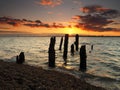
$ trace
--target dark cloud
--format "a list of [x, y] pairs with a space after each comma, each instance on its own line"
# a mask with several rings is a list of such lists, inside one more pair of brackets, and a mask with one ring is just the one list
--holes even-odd
[[49, 28], [50, 27], [49, 24], [39, 24], [35, 23], [35, 24], [28, 23], [23, 25], [31, 27], [35, 28], [33, 27], [44, 27]]
[[37, 23], [41, 23], [39, 24], [43, 23], [39, 20], [34, 21]]
[[8, 24], [14, 26], [20, 26], [18, 25], [22, 24], [23, 21], [19, 19], [14, 19], [10, 17], [0, 17], [0, 23], [3, 24]]
[[40, 28], [38, 27], [52, 28], [64, 28], [66, 27], [62, 24], [60, 23], [56, 24], [58, 23], [53, 23], [52, 25], [45, 23], [44, 23], [40, 20], [31, 21], [31, 20], [24, 19], [20, 20], [21, 19], [16, 19], [5, 17], [0, 17], [0, 24], [8, 24], [13, 26], [16, 27], [21, 25], [35, 28], [36, 27]]
[[83, 27], [85, 28], [84, 29], [88, 30], [89, 31], [96, 31], [100, 32], [109, 31], [116, 31], [114, 32], [118, 31], [116, 32], [120, 31], [120, 29], [114, 28], [110, 28], [112, 27], [106, 28], [97, 26], [95, 27], [96, 26], [87, 25]]
[[65, 28], [67, 26], [62, 25], [64, 24], [58, 23], [58, 24], [54, 22], [51, 26], [51, 28]]
[[109, 19], [112, 19], [120, 16], [120, 12], [116, 10], [108, 9], [110, 10], [107, 10], [100, 14], [103, 16]]
[[107, 26], [111, 24], [111, 25], [115, 23], [115, 20], [114, 19], [120, 16], [120, 15], [119, 11], [112, 9], [105, 8], [101, 6], [97, 5], [92, 5], [94, 6], [88, 6], [81, 8], [81, 11], [85, 14], [83, 15], [77, 15], [72, 18], [78, 21], [78, 22], [75, 26], [75, 27], [80, 28], [84, 28], [86, 30], [92, 30], [101, 32], [106, 31], [120, 31], [120, 29], [112, 28], [113, 27], [109, 27]]
[[89, 5], [91, 6], [86, 6], [80, 9], [83, 13], [99, 13], [104, 12], [110, 9], [106, 8], [101, 7], [103, 6], [97, 5]]
[[90, 15], [87, 15], [83, 16], [75, 16], [79, 18], [77, 19], [79, 19], [84, 23], [82, 24], [89, 25], [94, 26], [92, 25], [96, 26], [101, 27], [99, 26], [104, 26], [109, 25], [107, 24], [114, 22], [112, 20], [108, 20], [100, 15], [96, 15], [94, 16]]
[[7, 22], [7, 24], [14, 26], [18, 26], [19, 24], [15, 22]]
[[42, 22], [37, 20], [37, 21], [34, 22], [36, 23], [28, 23], [23, 25], [27, 26], [35, 28], [33, 27], [39, 27], [52, 28], [65, 28], [65, 26], [63, 24], [59, 23], [58, 24], [54, 22], [52, 25], [43, 23]]

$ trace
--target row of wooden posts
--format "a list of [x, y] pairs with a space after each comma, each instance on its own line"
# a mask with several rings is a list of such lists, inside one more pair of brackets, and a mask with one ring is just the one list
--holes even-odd
[[[49, 65], [48, 63], [49, 67], [55, 67], [55, 47], [56, 37], [51, 37], [50, 40], [49, 48], [48, 53], [48, 59]], [[86, 64], [86, 57], [87, 59], [86, 52], [86, 46], [84, 45], [82, 45], [80, 49], [80, 54], [79, 52], [80, 58], [80, 68], [78, 69], [82, 70], [86, 70], [87, 65]], [[67, 59], [68, 47], [69, 35], [67, 34], [65, 34], [64, 43], [64, 49], [63, 54], [64, 64], [67, 65]], [[74, 55], [74, 52], [76, 50], [77, 52], [79, 48], [79, 35], [77, 34], [76, 33], [75, 40], [75, 41], [73, 45], [72, 43], [71, 48], [70, 52], [71, 50], [71, 55]], [[62, 50], [63, 37], [61, 37], [60, 46], [59, 45], [59, 50]], [[75, 50], [74, 49], [74, 45], [75, 45], [76, 48], [75, 49]]]
[[[56, 37], [52, 37], [51, 36], [50, 41], [48, 52], [48, 66], [51, 67], [55, 67], [55, 49]], [[80, 58], [80, 68], [78, 69], [82, 70], [86, 70], [86, 57], [87, 59], [86, 52], [86, 46], [84, 45], [82, 45], [80, 49], [80, 54], [79, 52]], [[67, 34], [65, 34], [64, 43], [64, 49], [63, 54], [64, 64], [67, 65], [67, 59], [68, 47], [69, 35]], [[77, 34], [76, 33], [75, 40], [74, 44], [72, 44], [71, 46], [71, 51], [70, 49], [71, 52], [72, 57], [74, 55], [74, 51], [76, 50], [77, 52], [79, 48], [79, 35]], [[21, 52], [20, 55], [16, 56], [16, 63], [21, 64], [25, 61], [25, 59], [24, 52]], [[61, 37], [60, 46], [59, 45], [59, 50], [62, 50], [63, 38], [64, 37]], [[75, 45], [76, 49], [75, 47], [75, 50], [74, 49], [74, 45]]]

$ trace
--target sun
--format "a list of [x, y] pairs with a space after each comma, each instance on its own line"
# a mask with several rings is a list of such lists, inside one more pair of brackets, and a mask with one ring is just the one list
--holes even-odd
[[75, 34], [76, 33], [74, 29], [75, 28], [65, 28], [65, 33], [69, 34], [70, 35]]
[[69, 35], [72, 35], [73, 33], [73, 29], [69, 29], [68, 32]]

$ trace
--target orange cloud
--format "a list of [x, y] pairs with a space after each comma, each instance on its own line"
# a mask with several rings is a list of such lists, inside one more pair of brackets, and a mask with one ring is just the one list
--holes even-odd
[[80, 20], [80, 16], [78, 15], [76, 15], [71, 18], [75, 20]]
[[46, 6], [49, 6], [54, 7], [62, 4], [62, 0], [42, 0], [39, 2], [36, 3], [38, 4]]

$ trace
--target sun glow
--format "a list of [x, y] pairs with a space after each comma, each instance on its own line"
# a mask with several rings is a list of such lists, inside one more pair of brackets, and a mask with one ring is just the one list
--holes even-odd
[[65, 33], [70, 34], [68, 35], [76, 34], [76, 32], [74, 28], [65, 28]]

